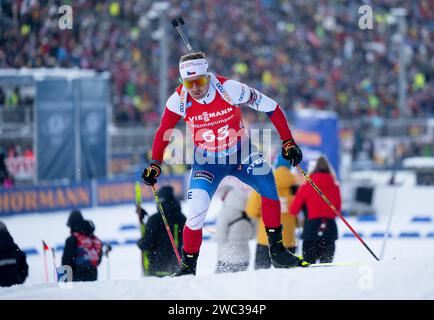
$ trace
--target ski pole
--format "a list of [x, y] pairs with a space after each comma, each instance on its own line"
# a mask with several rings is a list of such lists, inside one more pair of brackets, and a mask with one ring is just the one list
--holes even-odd
[[44, 264], [45, 278], [45, 282], [48, 282], [48, 268], [47, 261], [46, 252], [49, 248], [47, 244], [46, 244], [44, 240], [42, 240], [43, 254]]
[[178, 32], [184, 42], [187, 47], [188, 51], [192, 54], [193, 50], [187, 38], [183, 32], [180, 26], [185, 24], [184, 20], [183, 20], [182, 16], [177, 16], [171, 20], [171, 22], [173, 26]]
[[393, 216], [395, 209], [396, 197], [398, 189], [395, 185], [394, 191], [393, 202], [392, 200], [391, 210], [388, 219], [385, 235], [384, 235], [382, 248], [380, 254], [380, 258], [382, 261], [384, 256], [386, 245], [387, 239], [389, 236]]
[[53, 261], [54, 273], [54, 278], [55, 282], [58, 282], [58, 277], [56, 264], [55, 249], [53, 248], [51, 248]]
[[171, 232], [162, 206], [156, 191], [155, 187], [152, 184], [151, 187], [153, 191], [154, 197], [156, 201], [158, 207], [164, 223], [169, 237], [173, 248], [180, 267], [181, 267], [181, 258], [178, 251], [176, 246]]
[[[141, 209], [142, 196], [141, 198], [141, 187], [140, 182], [137, 181], [135, 184], [135, 192], [136, 208], [136, 212], [138, 216], [140, 230], [141, 238], [143, 238], [145, 234], [145, 223], [144, 223], [142, 215], [137, 211]], [[145, 273], [145, 264], [144, 266], [145, 257], [143, 252], [141, 249], [141, 263], [142, 275], [146, 274]]]
[[107, 280], [109, 280], [111, 279], [110, 272], [110, 266], [109, 257], [109, 253], [112, 249], [109, 243], [106, 243], [105, 246], [105, 251], [104, 253], [107, 259]]
[[365, 247], [378, 262], [379, 260], [378, 258], [369, 247], [362, 239], [359, 235], [351, 226], [342, 215], [328, 199], [320, 190], [305, 172], [299, 165], [295, 166], [298, 168], [301, 173], [310, 184], [317, 192], [329, 206], [334, 212], [337, 215], [341, 218], [346, 225], [357, 238]]

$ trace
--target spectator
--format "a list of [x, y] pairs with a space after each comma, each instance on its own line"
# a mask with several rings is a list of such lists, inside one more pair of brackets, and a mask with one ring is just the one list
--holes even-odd
[[[336, 111], [341, 119], [354, 119], [368, 123], [355, 130], [360, 137], [354, 146], [354, 160], [375, 160], [371, 147], [364, 142], [371, 140], [367, 128], [376, 126], [382, 118], [394, 119], [402, 116], [398, 101], [399, 49], [396, 44], [397, 24], [391, 13], [392, 8], [401, 7], [407, 10], [406, 20], [408, 26], [404, 38], [406, 58], [408, 118], [426, 118], [434, 116], [434, 62], [434, 2], [429, 0], [413, 1], [389, 0], [375, 3], [375, 27], [370, 31], [357, 28], [359, 3], [344, 1], [258, 1], [245, 1], [241, 4], [228, 0], [192, 1], [173, 0], [167, 16], [183, 15], [188, 24], [188, 35], [193, 47], [213, 54], [217, 59], [210, 64], [226, 76], [245, 83], [283, 103], [285, 113], [300, 108], [312, 108]], [[45, 67], [88, 68], [112, 73], [113, 120], [118, 124], [144, 123], [148, 130], [158, 122], [160, 107], [157, 91], [160, 85], [158, 77], [161, 52], [158, 41], [154, 38], [157, 22], [152, 16], [154, 2], [135, 0], [127, 1], [90, 0], [86, 1], [70, 1], [75, 14], [73, 30], [59, 30], [58, 23], [58, 4], [33, 1], [3, 1], [0, 23], [0, 68]], [[174, 31], [167, 34], [169, 58], [168, 64], [169, 86], [177, 83], [178, 58], [186, 50]], [[24, 103], [31, 106], [31, 101], [13, 91], [4, 93], [4, 103]], [[244, 116], [251, 122], [261, 121], [264, 115], [244, 110]], [[213, 9], [217, 6], [221, 9], [217, 12]]]
[[[292, 204], [293, 195], [296, 185], [296, 181], [295, 177], [290, 170], [290, 165], [288, 161], [283, 159], [283, 158], [279, 153], [273, 166], [276, 168], [274, 171], [277, 189], [281, 204], [281, 221], [283, 226], [282, 237], [284, 245], [288, 250], [295, 254], [296, 250], [295, 228], [296, 228], [297, 218], [288, 214], [288, 205]], [[271, 267], [271, 262], [268, 249], [268, 240], [264, 225], [261, 218], [261, 199], [259, 195], [256, 191], [253, 191], [247, 202], [246, 211], [249, 216], [258, 220], [259, 222], [257, 230], [257, 241], [255, 261], [255, 269], [267, 269]]]
[[8, 187], [10, 183], [11, 179], [11, 177], [5, 163], [6, 156], [3, 151], [0, 150], [0, 187]]
[[250, 260], [250, 255], [249, 240], [254, 239], [255, 229], [255, 225], [244, 211], [245, 205], [247, 200], [247, 196], [245, 192], [235, 187], [231, 187], [223, 193], [222, 199], [223, 203], [220, 211], [217, 216], [216, 225], [216, 240], [218, 247], [217, 257], [218, 257], [216, 273], [235, 272], [247, 270]]
[[26, 256], [15, 243], [8, 230], [5, 224], [0, 221], [0, 286], [5, 287], [24, 283], [24, 282], [28, 275], [28, 266], [26, 260]]
[[97, 281], [97, 267], [101, 262], [103, 250], [102, 249], [103, 244], [99, 238], [94, 235], [95, 226], [92, 222], [84, 219], [81, 212], [78, 210], [73, 210], [70, 215], [67, 222], [67, 226], [71, 229], [71, 235], [66, 240], [65, 246], [62, 258], [62, 265], [67, 265], [72, 268], [73, 276], [73, 281]]
[[3, 106], [4, 107], [6, 97], [4, 91], [2, 87], [0, 87], [0, 110]]
[[[137, 215], [138, 215], [141, 238], [144, 238], [146, 229], [146, 224], [149, 217], [149, 214], [143, 209], [139, 203], [136, 203], [135, 210]], [[147, 255], [142, 251], [141, 258], [142, 266], [142, 270], [144, 275], [149, 275], [149, 268], [147, 267], [149, 263]], [[137, 242], [140, 243], [141, 239]]]
[[[338, 237], [338, 232], [335, 220], [336, 216], [334, 212], [310, 184], [306, 182], [298, 190], [290, 207], [290, 214], [297, 215], [304, 206], [306, 206], [307, 214], [307, 219], [305, 219], [302, 237], [303, 241], [303, 258], [311, 264], [315, 263], [319, 260], [322, 263], [332, 262], [334, 257], [335, 249], [335, 241]], [[326, 157], [320, 156], [317, 161], [310, 176], [311, 179], [336, 208], [337, 210], [341, 211], [341, 201], [340, 188], [337, 182], [333, 171]]]
[[[336, 2], [292, 1], [247, 1], [240, 4], [229, 0], [200, 2], [173, 0], [167, 15], [182, 14], [188, 23], [189, 38], [195, 48], [215, 54], [218, 59], [210, 63], [221, 73], [250, 85], [279, 101], [291, 101], [288, 110], [297, 106], [334, 110], [343, 118], [363, 117], [372, 118], [378, 117], [393, 118], [400, 116], [397, 82], [399, 59], [394, 41], [397, 27], [390, 12], [395, 6], [407, 9], [407, 29], [404, 38], [408, 54], [408, 101], [410, 116], [419, 117], [434, 115], [433, 73], [432, 60], [434, 53], [434, 6], [431, 0], [411, 1], [391, 0], [375, 3], [375, 28], [367, 32], [357, 27], [359, 4], [345, 1]], [[161, 54], [158, 43], [153, 37], [156, 25], [151, 14], [142, 16], [141, 12], [153, 12], [153, 1], [132, 0], [128, 1], [89, 0], [71, 2], [73, 10], [81, 14], [74, 16], [74, 30], [60, 30], [57, 26], [57, 5], [24, 1], [2, 1], [2, 11], [0, 47], [0, 68], [41, 67], [76, 67], [110, 71], [113, 76], [113, 98], [116, 121], [152, 123], [158, 114], [158, 72], [158, 60]], [[170, 53], [169, 72], [171, 83], [176, 83], [177, 58], [186, 49], [176, 34], [170, 33], [168, 44]], [[250, 50], [253, 46], [259, 50]]]
[[[177, 259], [172, 245], [168, 235], [167, 230], [160, 213], [159, 212], [150, 216], [147, 221], [144, 236], [137, 243], [139, 248], [143, 251], [145, 263], [145, 274], [152, 276], [162, 277], [174, 274], [179, 268]], [[171, 186], [163, 186], [158, 190], [157, 194], [159, 198], [177, 249], [179, 253], [182, 247], [183, 230], [186, 219], [181, 210], [181, 205], [178, 199], [175, 197], [174, 190]]]

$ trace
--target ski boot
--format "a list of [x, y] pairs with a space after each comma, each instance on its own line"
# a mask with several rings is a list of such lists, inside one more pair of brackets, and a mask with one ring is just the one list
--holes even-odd
[[192, 254], [186, 253], [183, 249], [182, 252], [182, 256], [181, 267], [176, 273], [172, 275], [172, 277], [176, 277], [186, 275], [195, 275], [196, 273], [196, 269], [197, 261], [199, 254], [199, 253]]
[[266, 228], [268, 239], [270, 256], [272, 264], [275, 268], [284, 268], [303, 267], [307, 267], [311, 264], [303, 260], [302, 256], [297, 256], [293, 254], [283, 246], [282, 233], [282, 226], [275, 228]]

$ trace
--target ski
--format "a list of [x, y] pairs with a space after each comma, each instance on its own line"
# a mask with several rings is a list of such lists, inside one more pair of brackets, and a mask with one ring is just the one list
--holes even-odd
[[335, 263], [318, 263], [309, 265], [308, 268], [315, 267], [353, 267], [367, 265], [366, 263], [356, 262], [337, 262]]

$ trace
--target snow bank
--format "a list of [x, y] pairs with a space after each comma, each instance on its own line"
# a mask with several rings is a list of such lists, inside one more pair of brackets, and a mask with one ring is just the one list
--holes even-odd
[[244, 272], [229, 274], [218, 274], [191, 276], [176, 278], [143, 278], [135, 280], [122, 280], [102, 281], [91, 283], [73, 283], [72, 289], [63, 289], [56, 283], [17, 286], [0, 290], [0, 299], [135, 299], [216, 300], [238, 299], [236, 300], [256, 299], [260, 300], [275, 299], [336, 299], [340, 300], [353, 299], [430, 299], [434, 298], [434, 284], [432, 280], [434, 276], [434, 258], [418, 259], [407, 259], [368, 264], [355, 267], [329, 267], [285, 270], [277, 269]]

